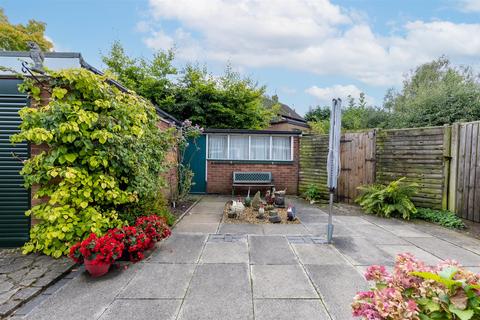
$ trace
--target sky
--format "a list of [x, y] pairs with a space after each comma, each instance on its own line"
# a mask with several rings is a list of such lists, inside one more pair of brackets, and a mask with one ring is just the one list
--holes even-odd
[[471, 65], [476, 71], [480, 71], [480, 0], [337, 0], [91, 0], [1, 0], [0, 4], [12, 23], [25, 23], [31, 18], [47, 23], [46, 35], [53, 41], [55, 51], [81, 52], [86, 61], [98, 68], [104, 68], [100, 55], [106, 54], [114, 41], [120, 41], [129, 55], [149, 59], [155, 51], [175, 48], [176, 55], [175, 65], [180, 68], [187, 63], [205, 64], [213, 75], [221, 74], [228, 63], [235, 70], [265, 86], [269, 95], [277, 94], [280, 100], [304, 115], [314, 105], [329, 105], [332, 98], [346, 98], [349, 94], [355, 97], [364, 92], [370, 105], [381, 106], [386, 90], [392, 87], [399, 90], [405, 76], [418, 65], [445, 55], [456, 65]]

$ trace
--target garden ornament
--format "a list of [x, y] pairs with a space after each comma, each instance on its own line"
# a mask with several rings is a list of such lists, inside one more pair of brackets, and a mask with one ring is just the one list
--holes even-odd
[[27, 44], [30, 50], [30, 57], [35, 65], [30, 69], [33, 71], [40, 73], [44, 73], [43, 63], [44, 61], [44, 55], [37, 43], [36, 43], [32, 41], [28, 41]]
[[287, 219], [290, 221], [294, 221], [296, 218], [296, 212], [295, 207], [294, 207], [290, 204], [289, 203], [287, 210]]
[[254, 197], [252, 201], [252, 207], [256, 210], [258, 210], [260, 206], [261, 202], [260, 194], [260, 190], [259, 192], [258, 190]]
[[285, 202], [286, 188], [285, 190], [277, 191], [274, 192], [274, 203], [276, 207], [285, 208]]
[[258, 213], [257, 218], [260, 219], [264, 219], [265, 215], [264, 216], [265, 212], [264, 206], [265, 205], [261, 204], [258, 210]]

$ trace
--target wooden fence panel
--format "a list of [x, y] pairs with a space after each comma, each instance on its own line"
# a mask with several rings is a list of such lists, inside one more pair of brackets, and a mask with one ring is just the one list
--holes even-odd
[[[340, 147], [340, 157], [341, 169], [336, 196], [337, 200], [349, 203], [353, 203], [355, 199], [359, 194], [357, 187], [366, 184], [370, 184], [374, 182], [375, 172], [375, 131], [353, 133], [347, 133], [342, 135]], [[299, 186], [300, 193], [304, 193], [311, 183], [315, 185], [321, 190], [322, 199], [328, 200], [327, 177], [326, 167], [328, 152], [328, 135], [306, 135], [301, 138]]]
[[328, 200], [329, 194], [327, 186], [327, 173], [326, 168], [328, 152], [329, 135], [303, 135], [300, 140], [300, 160], [299, 183], [299, 191], [301, 195], [307, 190], [310, 185], [314, 185], [318, 187], [321, 192], [321, 200]]
[[462, 218], [477, 222], [480, 222], [480, 128], [480, 122], [464, 123], [454, 124], [452, 130], [452, 162], [450, 170], [451, 174], [450, 183], [450, 209], [455, 211]]
[[376, 182], [385, 184], [402, 177], [406, 177], [408, 182], [415, 182], [419, 184], [419, 192], [413, 199], [416, 206], [434, 208], [439, 209], [446, 208], [447, 204], [446, 200], [448, 176], [448, 157], [445, 153], [446, 149], [446, 144], [445, 140], [450, 138], [446, 133], [447, 127], [431, 127], [429, 128], [397, 129], [393, 130], [382, 130], [377, 132], [376, 147]]

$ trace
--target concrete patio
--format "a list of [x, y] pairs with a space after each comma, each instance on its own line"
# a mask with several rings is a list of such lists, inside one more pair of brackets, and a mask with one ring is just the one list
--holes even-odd
[[221, 220], [225, 197], [207, 196], [202, 199], [176, 227], [171, 238], [167, 240], [145, 261], [132, 265], [128, 269], [111, 272], [105, 277], [95, 280], [82, 273], [74, 277], [56, 292], [25, 311], [17, 313], [13, 318], [42, 319], [193, 319], [254, 319], [258, 320], [351, 319], [350, 302], [357, 291], [368, 287], [361, 274], [367, 266], [373, 264], [393, 265], [395, 254], [409, 252], [433, 265], [443, 259], [455, 259], [476, 272], [480, 272], [480, 241], [450, 230], [428, 224], [415, 224], [363, 215], [335, 215], [334, 245], [320, 244], [325, 235], [327, 216], [325, 212], [299, 199], [291, 199], [296, 205], [302, 224], [294, 225], [270, 225], [222, 224]]

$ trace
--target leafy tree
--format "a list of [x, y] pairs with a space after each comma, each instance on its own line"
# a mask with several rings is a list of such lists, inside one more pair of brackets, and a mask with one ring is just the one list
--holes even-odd
[[227, 66], [225, 73], [219, 77], [214, 77], [204, 68], [193, 65], [187, 65], [178, 76], [175, 82], [172, 76], [177, 74], [177, 70], [172, 66], [174, 59], [174, 54], [172, 50], [156, 53], [152, 61], [131, 58], [126, 55], [120, 43], [115, 41], [108, 55], [103, 57], [109, 72], [114, 74], [122, 84], [149, 99], [161, 108], [181, 120], [190, 120], [194, 123], [205, 127], [259, 129], [267, 127], [274, 114], [274, 110], [266, 110], [262, 104], [265, 88], [259, 86], [249, 78], [244, 78]]
[[450, 124], [457, 121], [471, 121], [480, 119], [480, 84], [478, 75], [474, 74], [471, 68], [452, 66], [449, 60], [445, 57], [441, 57], [429, 63], [424, 64], [415, 69], [404, 81], [402, 90], [398, 93], [393, 90], [388, 91], [384, 101], [385, 108], [393, 111], [394, 119], [390, 124], [394, 127], [408, 127], [431, 126]]
[[0, 8], [0, 50], [23, 51], [28, 51], [29, 49], [27, 43], [28, 41], [32, 41], [38, 44], [43, 51], [48, 51], [53, 48], [53, 44], [45, 38], [45, 32], [46, 24], [35, 20], [29, 20], [27, 25], [18, 24], [14, 25], [9, 22], [8, 18], [5, 14], [3, 8]]
[[[347, 131], [352, 131], [370, 128], [382, 128], [387, 126], [391, 115], [384, 109], [373, 106], [368, 106], [365, 98], [365, 94], [361, 93], [359, 96], [358, 103], [356, 102], [355, 98], [349, 95], [347, 98], [347, 106], [342, 109], [342, 128]], [[317, 107], [307, 112], [306, 118], [314, 132], [319, 134], [328, 133], [330, 117], [330, 108], [326, 106], [322, 107], [317, 105]]]
[[174, 110], [167, 110], [182, 119], [189, 119], [194, 123], [205, 127], [226, 128], [259, 129], [266, 128], [275, 114], [272, 110], [263, 107], [264, 87], [259, 87], [250, 78], [241, 78], [239, 74], [233, 71], [228, 67], [223, 75], [219, 77], [214, 77], [208, 73], [206, 69], [197, 66], [189, 65], [183, 70], [176, 89], [176, 102]]
[[107, 72], [112, 74], [125, 86], [151, 101], [163, 109], [172, 109], [174, 105], [174, 85], [170, 78], [178, 73], [176, 69], [172, 64], [174, 59], [174, 53], [171, 49], [165, 52], [161, 51], [154, 54], [152, 61], [140, 58], [130, 58], [125, 52], [120, 42], [116, 41], [113, 44], [108, 55], [102, 57], [103, 62], [108, 66]]
[[305, 115], [305, 120], [310, 121], [317, 121], [326, 120], [330, 118], [330, 107], [326, 106], [317, 106], [315, 107], [310, 109]]

